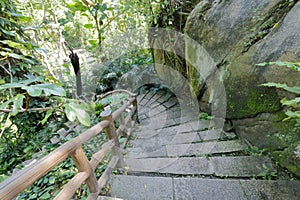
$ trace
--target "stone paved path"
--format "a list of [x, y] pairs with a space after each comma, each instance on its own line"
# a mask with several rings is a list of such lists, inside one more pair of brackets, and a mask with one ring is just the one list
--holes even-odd
[[241, 140], [232, 132], [225, 132], [221, 129], [214, 129], [212, 120], [201, 120], [191, 111], [189, 115], [182, 116], [182, 109], [175, 96], [162, 90], [150, 90], [138, 96], [138, 105], [140, 124], [129, 147], [124, 154], [125, 161], [128, 166], [127, 171], [122, 174], [112, 176], [110, 183], [113, 197], [132, 200], [151, 199], [255, 199], [280, 199], [287, 200], [300, 199], [300, 181], [276, 180], [264, 180], [277, 173], [276, 167], [270, 158], [266, 156], [255, 156], [247, 155], [244, 150], [248, 148], [247, 144]]

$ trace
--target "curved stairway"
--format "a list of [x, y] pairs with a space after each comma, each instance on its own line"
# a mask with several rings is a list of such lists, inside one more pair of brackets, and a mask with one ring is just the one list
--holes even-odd
[[175, 96], [163, 90], [151, 89], [138, 96], [138, 115], [140, 123], [124, 155], [125, 162], [129, 166], [117, 175], [112, 176], [110, 180], [111, 196], [123, 199], [152, 199], [256, 199], [280, 199], [287, 200], [300, 199], [300, 181], [279, 180], [274, 176], [278, 173], [276, 167], [268, 156], [249, 155], [244, 152], [250, 147], [232, 132], [225, 132], [221, 129], [214, 129], [213, 120], [199, 119], [196, 113], [191, 112], [182, 117], [182, 110]]

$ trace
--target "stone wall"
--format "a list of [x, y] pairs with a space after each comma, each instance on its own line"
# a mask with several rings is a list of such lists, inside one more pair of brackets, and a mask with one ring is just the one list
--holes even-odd
[[[293, 97], [293, 95], [280, 90], [258, 86], [263, 83], [270, 82], [286, 83], [291, 86], [300, 84], [300, 78], [299, 73], [287, 68], [276, 66], [256, 67], [257, 63], [272, 61], [287, 61], [296, 62], [300, 60], [300, 2], [284, 0], [254, 0], [250, 1], [238, 0], [201, 0], [191, 12], [185, 23], [184, 40], [184, 45], [173, 46], [174, 50], [184, 47], [186, 52], [182, 55], [186, 63], [173, 64], [165, 61], [162, 56], [166, 51], [154, 52], [155, 62], [163, 62], [177, 69], [189, 79], [191, 85], [200, 102], [201, 109], [210, 113], [213, 107], [220, 106], [220, 79], [225, 88], [226, 96], [225, 102], [226, 106], [226, 118], [232, 121], [237, 134], [252, 144], [269, 150], [283, 167], [300, 176], [300, 159], [296, 157], [294, 152], [300, 140], [300, 128], [295, 127], [293, 121], [283, 122], [284, 112], [279, 100], [285, 97]], [[167, 74], [160, 73], [163, 79]], [[202, 55], [209, 55], [209, 59]]]

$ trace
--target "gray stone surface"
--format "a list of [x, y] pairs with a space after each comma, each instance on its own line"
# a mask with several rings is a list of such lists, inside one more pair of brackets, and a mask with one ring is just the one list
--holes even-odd
[[190, 156], [194, 155], [198, 156], [210, 154], [223, 153], [229, 153], [234, 152], [241, 151], [246, 148], [245, 144], [243, 143], [239, 140], [233, 140], [229, 141], [219, 141], [207, 142], [191, 144], [184, 144], [168, 145], [166, 146], [167, 154], [169, 157], [180, 156]]
[[[200, 131], [206, 129], [208, 129], [209, 125], [210, 125], [208, 121], [199, 121], [187, 123], [180, 124], [170, 125], [170, 122], [166, 123], [167, 121], [166, 119], [162, 117], [162, 118], [154, 120], [150, 120], [146, 122], [141, 122], [142, 127], [141, 125], [138, 130], [137, 135], [147, 135], [151, 132], [156, 132], [162, 135], [175, 135], [179, 133], [188, 133], [198, 131], [201, 133]], [[156, 134], [152, 133], [154, 134], [152, 135], [158, 135]], [[154, 126], [157, 125], [157, 127]]]
[[130, 142], [132, 145], [132, 147], [138, 147], [143, 148], [146, 152], [146, 148], [151, 146], [154, 148], [156, 147], [157, 149], [161, 147], [161, 146], [179, 144], [189, 144], [193, 142], [200, 142], [198, 134], [195, 132], [191, 132], [193, 133], [186, 133], [182, 134], [180, 133], [172, 135], [164, 135], [160, 134], [153, 136], [150, 138], [140, 138], [134, 141], [130, 141]]
[[111, 184], [112, 192], [112, 196], [128, 200], [162, 200], [173, 199], [173, 183], [172, 178], [160, 177], [145, 177], [131, 176], [127, 176], [113, 175], [109, 182]]
[[157, 100], [158, 103], [163, 103], [167, 101], [171, 96], [174, 96], [172, 94], [168, 93], [167, 94], [158, 99]]
[[168, 108], [170, 108], [176, 105], [177, 103], [178, 105], [178, 101], [177, 100], [172, 98], [173, 99], [169, 99], [169, 101], [165, 102], [163, 105]]
[[146, 105], [156, 93], [156, 91], [151, 90], [151, 91], [147, 93], [139, 103], [141, 105]]
[[174, 187], [175, 199], [182, 200], [192, 199], [215, 200], [227, 199], [230, 200], [247, 200], [247, 199], [241, 186], [239, 180], [215, 180], [211, 179], [189, 178], [174, 178]]
[[239, 180], [217, 179], [188, 178], [174, 178], [174, 193], [175, 199], [207, 199], [211, 200], [228, 199], [263, 200], [269, 199], [276, 200], [298, 200], [300, 197], [300, 181], [289, 181], [255, 180]]
[[211, 157], [210, 160], [212, 164], [214, 167], [214, 171], [215, 175], [220, 176], [242, 177], [263, 176], [271, 175], [269, 174], [272, 172], [276, 172], [276, 171], [270, 158], [265, 156], [237, 156], [235, 157]]
[[[158, 199], [210, 199], [214, 200], [225, 199], [248, 199], [252, 200], [278, 199], [283, 200], [288, 199], [295, 200], [300, 198], [300, 181], [273, 181], [251, 180], [249, 178], [258, 177], [262, 177], [266, 178], [276, 171], [270, 158], [263, 156], [232, 156], [226, 153], [242, 151], [246, 146], [242, 141], [238, 139], [234, 133], [227, 133], [220, 129], [208, 129], [212, 126], [214, 126], [214, 122], [205, 120], [198, 121], [188, 120], [192, 116], [184, 116], [187, 121], [183, 124], [175, 120], [178, 114], [170, 110], [163, 110], [161, 105], [157, 105], [153, 108], [146, 107], [150, 104], [155, 105], [155, 101], [150, 100], [142, 110], [141, 123], [134, 135], [136, 139], [130, 141], [131, 147], [125, 150], [124, 159], [128, 168], [125, 168], [129, 175], [113, 175], [109, 182], [112, 190], [112, 197], [124, 199], [143, 199], [147, 200]], [[148, 114], [155, 110], [163, 111], [152, 117]], [[153, 96], [149, 99], [161, 99], [154, 94], [148, 94]], [[187, 177], [177, 177], [184, 174]], [[206, 154], [213, 154], [208, 158]], [[212, 178], [199, 178], [203, 176]]]
[[163, 157], [167, 157], [166, 147], [162, 147], [155, 150], [147, 152], [144, 148], [130, 148], [127, 152], [124, 157], [135, 158], [148, 158]]
[[113, 175], [109, 182], [111, 184], [112, 192], [112, 197], [116, 197], [124, 199], [136, 199], [140, 200], [165, 199], [186, 200], [193, 199], [217, 200], [221, 199], [236, 200], [268, 200], [266, 199], [275, 200], [298, 200], [300, 197], [300, 181], [256, 180], [241, 180], [221, 179], [191, 178], [152, 177], [142, 176]]
[[99, 196], [98, 196], [97, 200], [123, 200], [123, 199], [115, 197]]
[[148, 105], [150, 105], [156, 102], [158, 100], [156, 99], [162, 98], [165, 94], [165, 92], [161, 90], [162, 91], [158, 91], [155, 95], [155, 97], [154, 95], [148, 103]]
[[[227, 102], [226, 113], [226, 118], [236, 120], [235, 130], [241, 138], [246, 138], [251, 144], [265, 149], [280, 156], [275, 156], [276, 161], [283, 167], [300, 177], [300, 160], [294, 158], [294, 154], [287, 155], [284, 149], [292, 147], [299, 142], [299, 130], [295, 130], [290, 121], [282, 121], [283, 117], [278, 111], [285, 112], [279, 101], [284, 97], [291, 100], [292, 94], [286, 92], [265, 87], [259, 87], [260, 84], [269, 82], [284, 83], [291, 86], [300, 85], [299, 73], [282, 66], [270, 65], [263, 67], [256, 67], [256, 63], [275, 61], [282, 61], [297, 62], [300, 58], [300, 1], [262, 0], [247, 1], [241, 0], [215, 1], [202, 0], [188, 16], [185, 28], [187, 69], [189, 80], [196, 80], [191, 83], [195, 92], [201, 91], [201, 97], [200, 104], [201, 110], [210, 111], [213, 105], [221, 105], [221, 102]], [[217, 82], [219, 78], [206, 79], [205, 73], [214, 77], [211, 73], [214, 73], [214, 65], [217, 65], [225, 87], [226, 95], [218, 94], [220, 86]], [[270, 117], [261, 120], [262, 114], [268, 114]], [[220, 102], [219, 96], [227, 96]], [[281, 157], [286, 157], [286, 161], [282, 162]], [[202, 73], [196, 73], [196, 68]], [[292, 138], [287, 140], [279, 138]], [[194, 40], [188, 40], [189, 36]], [[204, 85], [208, 86], [203, 89]]]
[[126, 162], [129, 167], [129, 170], [133, 172], [148, 172], [163, 173], [172, 174], [191, 175], [195, 174], [202, 175], [214, 175], [222, 177], [228, 176], [229, 177], [246, 177], [263, 176], [267, 176], [271, 172], [277, 172], [274, 168], [270, 159], [266, 157], [239, 156], [238, 156], [236, 157], [198, 157], [166, 158], [140, 158], [142, 159], [127, 158]]
[[199, 174], [208, 175], [213, 174], [213, 167], [208, 159], [207, 159], [203, 157], [201, 158], [151, 158], [133, 159], [127, 158], [129, 159], [125, 159], [125, 161], [129, 167], [129, 171], [134, 172], [152, 172], [159, 173], [176, 174], [180, 174], [184, 175], [189, 174]]
[[299, 200], [300, 198], [300, 181], [278, 180], [274, 181], [270, 180], [263, 181], [265, 180], [259, 180], [255, 181], [251, 180], [241, 180], [240, 182], [243, 189], [246, 195], [248, 200], [266, 199], [279, 200]]

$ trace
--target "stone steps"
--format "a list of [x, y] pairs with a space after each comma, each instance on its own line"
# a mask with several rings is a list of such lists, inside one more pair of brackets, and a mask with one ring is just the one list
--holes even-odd
[[206, 199], [213, 200], [225, 199], [240, 200], [255, 200], [259, 199], [264, 200], [268, 199], [287, 200], [298, 200], [300, 196], [300, 181], [272, 180], [243, 180], [221, 179], [213, 179], [186, 177], [157, 177], [135, 176], [128, 176], [116, 175], [111, 178], [112, 197], [117, 197], [125, 199], [136, 200], [146, 199], [153, 200], [163, 200], [167, 199], [174, 200]]
[[152, 90], [138, 96], [138, 114], [140, 121], [140, 125], [134, 134], [135, 139], [131, 140], [129, 146], [124, 153], [124, 160], [127, 165], [122, 171], [124, 175], [114, 175], [110, 181], [112, 192], [111, 196], [126, 199], [223, 199], [300, 199], [300, 181], [270, 180], [252, 180], [255, 179], [271, 179], [277, 172], [275, 164], [268, 156], [255, 156], [247, 155], [244, 150], [249, 147], [236, 136], [234, 132], [225, 132], [222, 128], [218, 128], [218, 124], [222, 120], [198, 120], [198, 113], [193, 113], [193, 109], [182, 111], [177, 99], [171, 94], [160, 90]]
[[172, 158], [168, 157], [164, 158], [161, 157], [157, 158], [126, 158], [125, 161], [128, 166], [128, 172], [135, 174], [142, 172], [165, 174], [184, 175], [211, 175], [221, 177], [250, 177], [260, 177], [265, 176], [269, 173], [276, 172], [272, 162], [268, 157], [247, 156], [227, 157], [221, 157], [186, 157]]
[[[188, 156], [186, 157], [193, 156], [205, 156], [215, 154], [225, 154], [237, 152], [241, 152], [247, 148], [247, 146], [239, 140], [223, 141], [211, 141], [209, 142], [191, 143], [197, 140], [198, 133], [193, 136], [186, 137], [185, 134], [178, 134], [175, 138], [171, 138], [169, 139], [165, 138], [159, 141], [159, 137], [155, 137], [156, 141], [152, 140], [149, 144], [149, 140], [145, 140], [144, 144], [141, 140], [140, 140], [135, 143], [135, 148], [129, 148], [127, 151], [127, 156], [135, 158], [160, 157], [179, 157]], [[195, 139], [192, 141], [187, 141], [191, 139]], [[158, 144], [160, 146], [157, 148]], [[174, 145], [171, 143], [175, 143]], [[183, 136], [185, 137], [178, 137]]]

